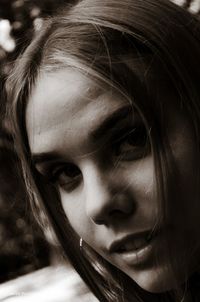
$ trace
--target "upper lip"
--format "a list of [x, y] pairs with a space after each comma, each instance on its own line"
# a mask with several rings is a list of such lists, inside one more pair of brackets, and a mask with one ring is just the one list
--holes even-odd
[[[146, 237], [148, 239], [149, 236], [151, 236], [152, 230], [146, 230], [148, 231], [144, 231], [133, 234], [128, 234], [123, 237], [112, 242], [110, 246], [109, 247], [109, 251], [110, 253], [114, 253], [120, 250], [125, 244], [131, 240], [131, 241], [137, 239], [141, 237]], [[152, 235], [155, 236], [155, 234]]]

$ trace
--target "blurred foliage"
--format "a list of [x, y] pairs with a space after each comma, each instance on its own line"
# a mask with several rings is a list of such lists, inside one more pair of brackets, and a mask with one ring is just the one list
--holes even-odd
[[12, 139], [11, 135], [9, 134], [10, 130], [9, 121], [4, 118], [5, 104], [4, 94], [2, 93], [4, 80], [12, 68], [14, 60], [31, 39], [37, 27], [42, 25], [42, 18], [52, 14], [57, 10], [65, 3], [69, 3], [69, 1], [57, 0], [0, 0], [0, 92], [0, 114], [1, 118], [0, 125], [0, 199], [0, 283], [49, 264], [51, 259], [50, 248], [42, 232], [36, 223], [32, 215], [28, 202], [22, 178], [18, 169], [17, 170], [18, 159], [14, 151]]
[[[64, 4], [69, 3], [74, 1], [60, 0], [13, 0], [0, 0], [0, 19], [4, 20], [8, 20], [11, 27], [10, 37], [14, 40], [16, 46], [14, 51], [6, 51], [5, 47], [0, 47], [0, 63], [3, 68], [8, 68], [6, 63], [11, 60], [13, 60], [24, 47], [31, 39], [34, 32], [34, 28], [38, 25], [43, 17], [51, 15], [56, 11]], [[5, 71], [7, 74], [7, 69]]]
[[0, 181], [1, 185], [0, 190], [0, 283], [19, 275], [24, 274], [41, 267], [48, 265], [50, 260], [50, 249], [48, 244], [46, 241], [42, 232], [32, 217], [30, 207], [27, 201], [27, 198], [22, 180], [16, 167], [18, 160], [12, 149], [12, 145], [4, 140], [0, 147]]

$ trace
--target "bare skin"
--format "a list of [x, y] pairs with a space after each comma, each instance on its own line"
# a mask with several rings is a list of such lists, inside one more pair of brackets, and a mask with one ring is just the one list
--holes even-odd
[[[36, 164], [37, 170], [46, 177], [47, 171], [51, 171], [50, 177], [57, 186], [60, 192], [63, 208], [73, 228], [80, 237], [98, 253], [129, 276], [144, 289], [151, 292], [158, 292], [171, 289], [172, 281], [164, 258], [158, 265], [155, 260], [155, 253], [162, 253], [161, 234], [151, 243], [151, 248], [142, 254], [132, 253], [127, 257], [126, 253], [111, 251], [110, 248], [113, 242], [130, 234], [134, 236], [152, 229], [157, 219], [157, 203], [154, 197], [155, 187], [155, 176], [153, 156], [147, 138], [145, 142], [138, 138], [139, 133], [143, 137], [147, 137], [140, 117], [137, 112], [133, 113], [127, 101], [115, 91], [100, 87], [92, 80], [75, 70], [65, 69], [51, 74], [41, 74], [38, 80], [28, 103], [26, 117], [27, 130], [31, 151], [34, 156], [42, 155], [44, 159]], [[196, 169], [195, 160], [195, 149], [193, 137], [188, 121], [182, 113], [173, 108], [166, 112], [166, 117], [169, 140], [177, 166], [180, 172], [176, 184], [182, 188], [182, 207], [175, 206], [180, 213], [173, 214], [178, 217], [177, 224], [173, 226], [171, 231], [177, 233], [178, 238], [174, 256], [186, 262], [184, 254], [187, 249], [187, 241], [184, 234], [196, 238], [193, 230], [200, 226], [199, 217], [196, 213], [200, 206], [193, 201], [194, 179]], [[112, 115], [118, 116], [114, 127], [109, 127], [109, 122], [106, 129], [99, 130]], [[122, 138], [127, 128], [134, 130], [132, 135]], [[160, 93], [164, 99], [170, 97], [168, 91], [163, 92], [163, 86]], [[191, 301], [188, 297], [184, 302]], [[187, 221], [183, 218], [187, 214]], [[131, 245], [129, 241], [124, 245]], [[47, 159], [50, 154], [51, 160]]]

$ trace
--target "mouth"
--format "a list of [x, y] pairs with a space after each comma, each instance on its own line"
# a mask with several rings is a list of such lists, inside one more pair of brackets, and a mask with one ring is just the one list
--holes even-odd
[[153, 245], [155, 237], [157, 237], [157, 233], [152, 232], [152, 229], [151, 231], [147, 231], [135, 234], [127, 235], [124, 237], [120, 239], [113, 242], [110, 247], [109, 250], [110, 253], [113, 254], [120, 256], [124, 260], [129, 263], [134, 264], [138, 264], [142, 262], [143, 262], [149, 258], [153, 251]]

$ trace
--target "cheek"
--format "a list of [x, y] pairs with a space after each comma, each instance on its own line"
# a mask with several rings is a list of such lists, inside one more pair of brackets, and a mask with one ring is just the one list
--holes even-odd
[[199, 190], [199, 186], [197, 182], [198, 171], [197, 158], [197, 148], [194, 142], [194, 138], [191, 131], [189, 131], [189, 125], [185, 124], [182, 129], [178, 128], [174, 133], [173, 137], [171, 139], [171, 146], [175, 164], [176, 172], [175, 187], [174, 189], [175, 193], [173, 199], [174, 213], [176, 217], [177, 224], [180, 221], [184, 227], [187, 224], [188, 228], [191, 223], [191, 227], [195, 221], [195, 217], [200, 216], [200, 203], [198, 202]]
[[129, 164], [129, 167], [127, 167], [125, 174], [127, 184], [129, 184], [129, 188], [131, 189], [133, 198], [138, 210], [138, 215], [139, 213], [142, 215], [155, 218], [157, 211], [157, 205], [155, 195], [156, 189], [155, 180], [155, 176], [153, 158], [151, 154], [138, 161]]
[[184, 262], [198, 261], [193, 259], [199, 259], [199, 256], [195, 256], [191, 257], [191, 250], [199, 250], [200, 240], [199, 241], [200, 227], [200, 212], [199, 193], [198, 172], [199, 168], [197, 163], [198, 153], [197, 147], [195, 143], [194, 131], [191, 128], [191, 126], [186, 117], [177, 115], [176, 118], [172, 119], [174, 122], [169, 132], [169, 141], [173, 157], [173, 164], [172, 169], [174, 167], [172, 183], [172, 189], [170, 193], [169, 208], [169, 213], [168, 218], [172, 228], [173, 232], [171, 237], [172, 245], [178, 246], [185, 253]]
[[61, 198], [61, 202], [65, 213], [71, 225], [74, 230], [79, 236], [84, 238], [90, 234], [91, 234], [92, 230], [91, 228], [90, 221], [86, 215], [85, 211], [84, 202], [84, 198], [80, 192], [77, 192], [72, 194], [68, 194], [64, 192], [61, 191], [60, 194]]

